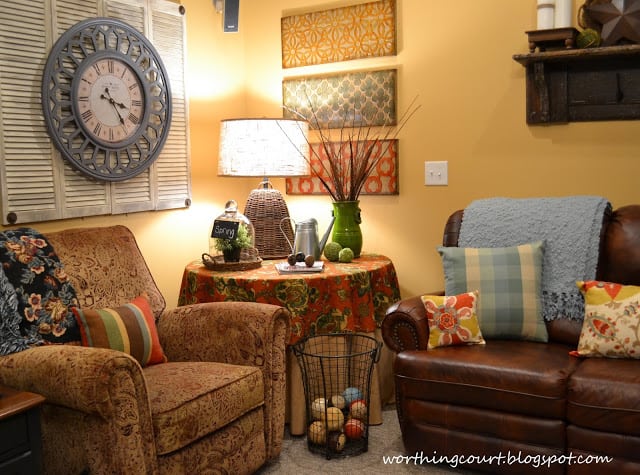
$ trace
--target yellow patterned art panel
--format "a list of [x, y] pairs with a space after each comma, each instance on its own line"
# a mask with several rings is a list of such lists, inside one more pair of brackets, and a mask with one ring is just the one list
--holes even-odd
[[285, 17], [281, 21], [282, 53], [282, 67], [288, 68], [344, 61], [353, 59], [393, 55], [396, 51], [396, 35], [395, 0], [383, 0], [363, 4]]

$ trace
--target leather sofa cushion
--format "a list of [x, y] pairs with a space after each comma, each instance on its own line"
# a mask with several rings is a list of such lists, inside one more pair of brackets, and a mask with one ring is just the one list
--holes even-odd
[[220, 363], [200, 362], [170, 362], [144, 368], [158, 454], [163, 455], [180, 449], [200, 438], [221, 428], [264, 403], [263, 397], [264, 391], [261, 371], [256, 367], [240, 366]]
[[[582, 473], [611, 473], [619, 475], [627, 473], [640, 474], [640, 453], [637, 449], [640, 443], [640, 438], [616, 433], [604, 432], [578, 427], [574, 425], [567, 425], [567, 453], [600, 455], [605, 454], [614, 460], [602, 465], [600, 470], [595, 470], [597, 466], [592, 463], [589, 470]], [[572, 467], [579, 469], [580, 465], [572, 465]], [[575, 470], [569, 470], [570, 474]]]
[[571, 377], [569, 383], [567, 414], [567, 418], [570, 423], [583, 427], [603, 431], [636, 436], [640, 436], [640, 367], [637, 360], [624, 360], [600, 358], [590, 358], [583, 361]]
[[399, 378], [410, 378], [411, 381], [403, 381], [405, 397], [446, 403], [452, 406], [466, 406], [548, 418], [564, 418], [566, 405], [565, 395], [569, 376], [580, 362], [569, 354], [570, 348], [561, 344], [518, 341], [493, 340], [483, 346], [477, 345], [466, 347], [445, 347], [430, 351], [405, 351], [397, 355], [394, 369]]
[[[484, 437], [496, 440], [509, 440], [524, 444], [536, 445], [542, 447], [563, 447], [565, 443], [565, 431], [566, 427], [563, 421], [559, 419], [534, 418], [516, 414], [509, 414], [502, 411], [494, 411], [483, 408], [479, 408], [460, 406], [453, 408], [446, 404], [414, 399], [405, 399], [405, 411], [410, 415], [405, 422], [406, 427], [416, 428], [416, 442], [420, 445], [419, 431], [426, 427], [433, 428], [441, 428], [462, 433], [473, 434], [480, 434]], [[405, 384], [406, 380], [401, 380], [400, 384]]]
[[[444, 456], [455, 465], [455, 469], [451, 470], [445, 460], [441, 467], [424, 462], [423, 467], [405, 469], [406, 473], [427, 474], [457, 474], [478, 475], [482, 473], [520, 475], [565, 475], [565, 465], [558, 463], [540, 466], [536, 462], [540, 463], [544, 460], [558, 460], [564, 453], [564, 429], [562, 434], [560, 448], [549, 445], [540, 445], [497, 438], [469, 431], [460, 431], [416, 423], [412, 420], [402, 429], [405, 455], [437, 459]], [[502, 420], [500, 424], [505, 425], [512, 422], [509, 420]], [[529, 430], [536, 432], [536, 427]], [[407, 462], [414, 464], [410, 458]]]

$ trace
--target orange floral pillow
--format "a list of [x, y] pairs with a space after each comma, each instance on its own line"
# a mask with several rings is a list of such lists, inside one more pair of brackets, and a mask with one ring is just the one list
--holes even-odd
[[579, 356], [593, 357], [628, 358], [640, 359], [640, 287], [636, 286], [597, 281], [578, 281], [577, 285], [585, 299], [585, 316], [577, 351], [573, 353]]
[[452, 296], [443, 296], [425, 295], [421, 296], [426, 312], [430, 334], [427, 348], [432, 349], [437, 347], [446, 346], [472, 344], [485, 344], [478, 322], [476, 308], [478, 297], [478, 292], [475, 291]]

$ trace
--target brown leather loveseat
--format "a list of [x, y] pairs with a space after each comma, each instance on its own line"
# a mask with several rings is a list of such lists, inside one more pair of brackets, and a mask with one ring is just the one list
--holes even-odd
[[[402, 300], [390, 307], [382, 326], [384, 341], [397, 354], [394, 366], [397, 408], [406, 454], [422, 457], [424, 462], [460, 463], [458, 468], [504, 473], [601, 473], [640, 474], [640, 361], [632, 359], [594, 358], [578, 358], [569, 354], [578, 344], [582, 324], [575, 320], [559, 319], [547, 323], [548, 343], [508, 340], [491, 340], [485, 345], [451, 346], [427, 351], [429, 329], [421, 297], [417, 296]], [[605, 213], [601, 235], [596, 279], [623, 284], [640, 285], [640, 205], [630, 205]], [[449, 217], [444, 234], [444, 246], [457, 246], [463, 211], [458, 211]], [[597, 464], [599, 456], [609, 456], [608, 462]]]

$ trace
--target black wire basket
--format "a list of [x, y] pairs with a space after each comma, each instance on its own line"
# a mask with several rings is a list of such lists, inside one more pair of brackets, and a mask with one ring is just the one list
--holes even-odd
[[307, 438], [309, 451], [324, 455], [327, 459], [355, 455], [368, 451], [370, 387], [373, 368], [380, 358], [381, 344], [374, 338], [365, 335], [353, 333], [336, 333], [307, 337], [293, 345], [292, 349], [300, 365], [305, 394]]

